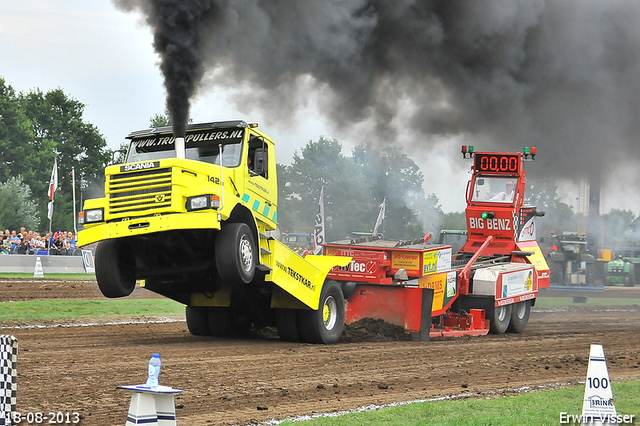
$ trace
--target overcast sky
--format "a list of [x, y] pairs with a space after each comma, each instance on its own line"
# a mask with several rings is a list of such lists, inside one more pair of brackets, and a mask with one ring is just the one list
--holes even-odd
[[[19, 92], [37, 88], [46, 91], [60, 87], [68, 95], [86, 104], [84, 119], [95, 125], [105, 137], [110, 148], [116, 149], [130, 131], [147, 127], [150, 117], [165, 110], [165, 92], [158, 65], [158, 55], [153, 51], [151, 31], [137, 12], [126, 13], [116, 8], [111, 0], [30, 0], [25, 2], [0, 0], [0, 75]], [[292, 120], [282, 119], [269, 123], [257, 108], [232, 102], [233, 88], [223, 92], [219, 89], [201, 89], [192, 105], [191, 116], [195, 122], [231, 119], [243, 119], [249, 122], [258, 122], [261, 129], [273, 138], [277, 146], [278, 163], [290, 164], [293, 152], [321, 135], [339, 140], [347, 153], [357, 141], [358, 126], [347, 130], [330, 126], [325, 115], [319, 112], [314, 92], [309, 93], [307, 106], [301, 106]], [[465, 207], [464, 194], [470, 163], [462, 161], [458, 150], [462, 140], [444, 140], [429, 152], [405, 152], [419, 165], [425, 176], [425, 191], [439, 196], [444, 211], [462, 211]], [[574, 182], [561, 183], [563, 200], [573, 205], [578, 194], [578, 184]], [[637, 200], [616, 202], [615, 207], [637, 209]], [[605, 196], [605, 212], [611, 208]]]

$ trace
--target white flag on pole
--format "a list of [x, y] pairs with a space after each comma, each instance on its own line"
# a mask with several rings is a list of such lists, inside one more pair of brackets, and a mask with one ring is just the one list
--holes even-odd
[[57, 158], [55, 158], [54, 161], [54, 165], [49, 183], [49, 191], [48, 189], [49, 200], [52, 201], [56, 190], [58, 185], [58, 179], [57, 162]]
[[386, 198], [387, 197], [385, 197], [382, 204], [380, 206], [380, 210], [373, 231], [373, 235], [377, 235], [379, 226], [381, 225], [383, 221], [385, 216]]
[[314, 229], [314, 244], [313, 253], [317, 255], [321, 254], [322, 249], [322, 245], [325, 241], [325, 234], [324, 225], [325, 221], [324, 212], [324, 206], [323, 195], [324, 187], [322, 187], [320, 196], [319, 200], [319, 204], [315, 220]]
[[48, 211], [48, 219], [51, 220], [53, 213], [53, 197], [58, 185], [57, 157], [54, 160], [54, 165], [49, 183], [48, 196], [49, 196]]

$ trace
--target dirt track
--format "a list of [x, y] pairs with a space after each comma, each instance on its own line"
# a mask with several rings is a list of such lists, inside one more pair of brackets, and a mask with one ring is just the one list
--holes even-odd
[[[124, 425], [130, 396], [116, 386], [145, 382], [147, 361], [152, 352], [160, 352], [163, 363], [160, 383], [185, 390], [176, 397], [178, 425], [243, 424], [275, 418], [355, 408], [361, 406], [469, 393], [506, 392], [525, 386], [574, 383], [585, 379], [589, 345], [596, 342], [604, 345], [612, 381], [640, 377], [640, 289], [607, 289], [603, 296], [630, 298], [630, 306], [609, 309], [580, 307], [567, 310], [534, 310], [524, 334], [433, 340], [427, 344], [404, 341], [369, 341], [328, 346], [282, 343], [274, 337], [246, 340], [228, 340], [190, 336], [181, 317], [166, 323], [106, 324], [87, 326], [76, 324], [39, 328], [26, 324], [2, 324], [0, 334], [13, 334], [19, 339], [18, 376], [18, 411], [23, 412], [80, 412], [84, 426]], [[40, 298], [102, 298], [95, 282], [52, 282], [21, 280], [2, 280], [0, 284], [0, 301]], [[137, 289], [131, 297], [151, 297], [145, 290]]]

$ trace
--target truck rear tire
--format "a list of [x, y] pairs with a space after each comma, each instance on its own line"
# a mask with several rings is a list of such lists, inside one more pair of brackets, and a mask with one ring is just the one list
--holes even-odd
[[211, 335], [209, 328], [207, 310], [208, 312], [208, 307], [198, 306], [186, 306], [186, 320], [189, 332], [193, 335], [198, 336], [206, 336]]
[[512, 305], [507, 305], [503, 306], [495, 307], [492, 310], [492, 314], [490, 318], [490, 332], [494, 334], [504, 334], [507, 330], [509, 326], [511, 319]]
[[345, 302], [341, 287], [336, 281], [329, 280], [324, 283], [320, 298], [319, 310], [300, 310], [298, 314], [300, 333], [303, 341], [309, 343], [314, 343], [333, 344], [337, 343], [343, 331], [345, 318]]
[[233, 223], [229, 224], [225, 224], [217, 236], [215, 244], [215, 254], [218, 272], [221, 278], [225, 281], [236, 283], [236, 282], [247, 283], [251, 282], [255, 274], [256, 258], [256, 252], [254, 239], [248, 226], [243, 223]]
[[512, 333], [521, 333], [525, 328], [528, 322], [530, 314], [530, 300], [525, 300], [527, 301], [522, 301], [512, 306], [511, 317], [510, 322], [508, 327], [508, 331]]
[[115, 298], [127, 296], [133, 292], [136, 283], [135, 264], [135, 260], [134, 256], [126, 242], [116, 239], [102, 241], [96, 246], [95, 271], [97, 282], [102, 293], [106, 297], [111, 298]]
[[276, 325], [280, 339], [289, 342], [300, 342], [301, 338], [298, 323], [298, 310], [292, 309], [276, 309]]
[[246, 337], [250, 331], [252, 323], [250, 316], [238, 310], [228, 307], [208, 307], [208, 327], [212, 336], [221, 337]]

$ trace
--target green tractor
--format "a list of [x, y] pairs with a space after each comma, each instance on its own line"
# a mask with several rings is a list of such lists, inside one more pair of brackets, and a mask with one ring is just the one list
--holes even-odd
[[565, 287], [592, 287], [596, 286], [595, 278], [596, 266], [596, 261], [594, 256], [588, 252], [587, 245], [587, 237], [583, 234], [566, 232], [561, 235], [553, 234], [553, 241], [552, 246], [547, 258], [547, 262], [550, 270], [550, 285]]
[[636, 264], [640, 262], [640, 249], [622, 249], [617, 252], [616, 258], [607, 263], [605, 278], [605, 285], [609, 285], [622, 284], [626, 287], [633, 287], [640, 277], [636, 276], [640, 273], [640, 266], [636, 268]]
[[452, 247], [452, 252], [453, 254], [457, 253], [460, 249], [467, 241], [467, 230], [441, 230], [438, 241], [438, 244], [449, 245]]

